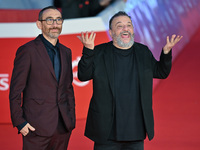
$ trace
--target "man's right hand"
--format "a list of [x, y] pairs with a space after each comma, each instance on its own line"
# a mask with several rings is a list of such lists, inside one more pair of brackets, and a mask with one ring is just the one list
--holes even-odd
[[86, 31], [85, 36], [83, 32], [81, 32], [81, 36], [77, 36], [78, 38], [86, 48], [93, 50], [94, 48], [94, 42], [96, 34], [95, 32], [94, 34], [93, 30], [89, 36], [89, 33], [87, 32]]
[[28, 123], [20, 130], [20, 133], [24, 136], [26, 136], [29, 132], [29, 130], [34, 131], [35, 131], [35, 128], [33, 127]]

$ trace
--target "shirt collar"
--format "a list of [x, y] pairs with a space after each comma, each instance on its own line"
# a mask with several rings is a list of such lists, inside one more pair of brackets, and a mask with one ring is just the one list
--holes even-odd
[[46, 46], [49, 48], [54, 49], [56, 48], [57, 50], [59, 47], [59, 40], [57, 40], [57, 42], [55, 46], [53, 45], [47, 40], [45, 38], [41, 33], [40, 36], [42, 40], [42, 41], [45, 45]]

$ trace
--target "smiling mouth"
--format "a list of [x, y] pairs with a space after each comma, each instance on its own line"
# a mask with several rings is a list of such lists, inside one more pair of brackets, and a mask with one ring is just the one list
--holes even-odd
[[130, 36], [131, 35], [127, 32], [123, 33], [121, 33], [121, 37], [124, 38], [129, 38]]
[[60, 31], [57, 29], [51, 29], [51, 31]]
[[51, 28], [48, 30], [55, 31], [59, 31], [61, 29], [57, 28]]

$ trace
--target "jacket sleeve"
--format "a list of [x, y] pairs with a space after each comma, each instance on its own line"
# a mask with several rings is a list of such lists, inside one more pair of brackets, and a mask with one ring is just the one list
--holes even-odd
[[160, 56], [160, 60], [159, 61], [155, 61], [154, 65], [153, 76], [155, 78], [163, 79], [167, 78], [171, 70], [172, 62], [172, 49], [168, 54], [164, 54], [163, 51], [163, 49]]
[[22, 93], [26, 85], [27, 79], [29, 73], [30, 65], [30, 56], [25, 46], [21, 46], [17, 51], [16, 56], [14, 62], [14, 66], [11, 79], [10, 90], [9, 97], [10, 103], [11, 119], [14, 127], [19, 125], [25, 122], [26, 121], [23, 117], [22, 100]]
[[87, 81], [93, 78], [93, 68], [94, 52], [96, 50], [91, 50], [85, 47], [84, 46], [82, 56], [79, 62], [78, 67], [78, 79], [81, 81]]

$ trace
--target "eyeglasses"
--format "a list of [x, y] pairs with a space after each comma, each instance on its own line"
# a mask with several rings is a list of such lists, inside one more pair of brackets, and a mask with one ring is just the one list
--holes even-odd
[[54, 22], [55, 20], [57, 24], [60, 25], [63, 23], [63, 19], [61, 18], [54, 19], [52, 18], [47, 18], [43, 20], [38, 20], [41, 21], [46, 21], [46, 22], [48, 25], [52, 25]]

